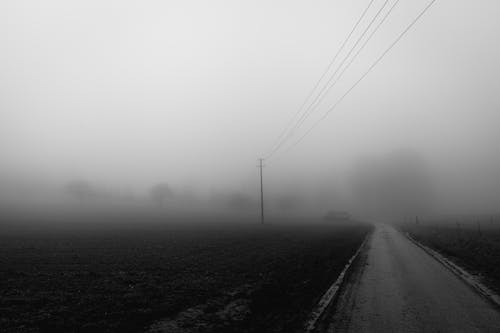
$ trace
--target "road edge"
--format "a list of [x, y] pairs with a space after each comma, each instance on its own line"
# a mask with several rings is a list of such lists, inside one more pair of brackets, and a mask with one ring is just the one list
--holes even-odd
[[484, 298], [495, 306], [500, 310], [500, 296], [480, 282], [478, 278], [442, 255], [438, 252], [425, 245], [424, 245], [415, 239], [407, 232], [402, 232], [409, 240], [422, 249], [430, 255], [436, 260], [451, 271], [453, 273]]
[[330, 304], [332, 304], [336, 299], [348, 273], [351, 269], [352, 265], [367, 242], [374, 230], [370, 230], [365, 237], [363, 241], [354, 254], [349, 260], [342, 271], [339, 275], [336, 280], [328, 289], [323, 295], [309, 316], [309, 318], [304, 326], [304, 332], [313, 332], [316, 328], [316, 326]]

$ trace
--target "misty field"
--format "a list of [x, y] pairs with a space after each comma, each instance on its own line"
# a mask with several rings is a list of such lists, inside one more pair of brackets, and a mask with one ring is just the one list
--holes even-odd
[[412, 237], [424, 244], [436, 250], [445, 256], [476, 275], [480, 276], [487, 285], [500, 294], [500, 226], [496, 222], [489, 218], [472, 221], [458, 223], [453, 221], [440, 221], [433, 223], [417, 224], [405, 227]]
[[370, 229], [369, 225], [357, 224], [338, 226], [325, 223], [312, 225], [232, 225], [228, 224], [137, 227], [82, 228], [60, 229], [2, 233], [0, 241], [0, 323], [3, 332], [104, 332], [169, 331], [205, 332], [242, 331], [254, 332], [275, 331], [292, 331], [300, 327], [311, 309], [325, 290], [335, 279]]

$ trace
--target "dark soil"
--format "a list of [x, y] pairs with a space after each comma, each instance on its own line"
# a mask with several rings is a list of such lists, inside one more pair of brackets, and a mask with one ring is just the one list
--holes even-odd
[[173, 325], [182, 331], [227, 332], [290, 332], [300, 327], [317, 300], [335, 279], [370, 229], [368, 225], [356, 224], [348, 226], [323, 225], [297, 226], [221, 225], [156, 226], [149, 228], [136, 227], [99, 229], [85, 228], [58, 229], [35, 232], [11, 233], [0, 236], [0, 326], [2, 332], [133, 332], [144, 331], [165, 319], [167, 325]]

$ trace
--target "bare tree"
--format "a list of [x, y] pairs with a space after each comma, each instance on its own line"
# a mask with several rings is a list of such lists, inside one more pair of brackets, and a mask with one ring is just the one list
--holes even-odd
[[82, 203], [90, 200], [90, 198], [94, 196], [95, 192], [89, 182], [82, 180], [73, 180], [68, 183], [65, 187], [65, 192], [70, 196]]
[[167, 183], [160, 183], [153, 186], [150, 191], [150, 196], [154, 203], [161, 206], [165, 205], [168, 199], [173, 197], [173, 192], [170, 187]]
[[257, 206], [257, 202], [250, 196], [242, 192], [233, 192], [229, 194], [228, 193], [227, 201], [226, 201], [228, 206], [233, 209], [238, 210], [249, 210], [254, 208]]
[[433, 188], [429, 168], [424, 158], [416, 152], [411, 150], [399, 150], [380, 158], [367, 159], [358, 164], [354, 171], [352, 179], [353, 192], [357, 199], [364, 209], [374, 214], [385, 217], [413, 216], [427, 213], [432, 204]]

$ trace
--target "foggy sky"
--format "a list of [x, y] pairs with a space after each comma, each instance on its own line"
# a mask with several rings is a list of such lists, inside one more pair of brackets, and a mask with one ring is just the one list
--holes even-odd
[[[32, 182], [57, 187], [73, 179], [84, 179], [110, 188], [143, 193], [156, 182], [167, 182], [175, 188], [192, 189], [206, 194], [223, 188], [257, 194], [257, 158], [267, 154], [281, 131], [302, 102], [369, 1], [289, 1], [132, 1], [2, 0], [0, 4], [0, 180], [4, 182]], [[264, 172], [268, 194], [309, 192], [313, 201], [325, 192], [342, 204], [349, 196], [348, 176], [353, 165], [366, 156], [383, 156], [401, 148], [418, 151], [431, 167], [443, 211], [467, 207], [472, 210], [497, 210], [500, 205], [500, 98], [498, 91], [500, 48], [500, 3], [494, 0], [440, 0], [359, 86], [301, 144], [269, 161]], [[402, 0], [371, 42], [302, 130], [307, 129], [368, 67], [428, 2]], [[384, 2], [376, 0], [370, 14]], [[293, 198], [280, 198], [286, 206]]]

